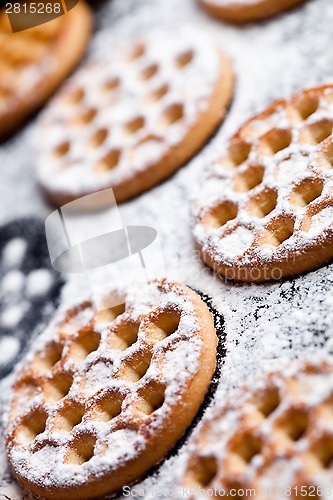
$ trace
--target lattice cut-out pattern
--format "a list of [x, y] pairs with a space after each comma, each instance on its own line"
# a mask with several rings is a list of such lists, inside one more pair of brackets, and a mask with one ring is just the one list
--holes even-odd
[[[31, 481], [31, 471], [38, 465], [38, 473], [32, 481], [32, 489], [48, 496], [37, 476], [45, 477], [46, 470], [59, 498], [72, 487], [90, 497], [113, 491], [127, 483], [129, 473], [134, 479], [163, 457], [184, 432], [199, 408], [214, 371], [217, 340], [212, 318], [206, 306], [197, 294], [183, 286], [163, 280], [141, 285], [125, 295], [125, 303], [96, 312], [89, 300], [61, 314], [60, 318], [44, 336], [44, 341], [27, 356], [14, 384], [13, 396], [7, 417], [6, 431], [9, 457], [19, 477]], [[126, 460], [145, 464], [140, 471], [130, 465], [122, 478], [121, 471]], [[204, 375], [199, 369], [205, 358]], [[89, 490], [91, 481], [95, 482], [93, 491]]]
[[[303, 485], [303, 492], [312, 492], [315, 498], [319, 488], [328, 488], [333, 486], [332, 470], [333, 464], [333, 435], [332, 431], [333, 415], [332, 409], [333, 393], [333, 366], [331, 361], [322, 358], [319, 362], [300, 361], [286, 368], [286, 372], [273, 373], [263, 376], [230, 396], [228, 401], [206, 420], [191, 446], [189, 456], [181, 480], [181, 485], [193, 489], [192, 499], [207, 497], [201, 491], [224, 490], [226, 495], [234, 496], [237, 491], [252, 491], [252, 496], [264, 500], [270, 495], [267, 491], [275, 485], [277, 481], [285, 486], [281, 491], [277, 490], [274, 499], [279, 500], [285, 498], [283, 490], [288, 487], [292, 493]], [[298, 498], [296, 492], [292, 498]]]
[[195, 221], [194, 234], [203, 259], [208, 265], [228, 278], [241, 281], [260, 282], [282, 278], [315, 268], [329, 261], [333, 256], [333, 113], [332, 106], [333, 86], [328, 85], [299, 92], [287, 100], [278, 101], [245, 123], [230, 140], [223, 155], [210, 165], [194, 210]]
[[[206, 140], [223, 117], [230, 99], [232, 87], [231, 71], [227, 61], [216, 49], [209, 38], [191, 29], [182, 29], [176, 36], [172, 37], [160, 30], [147, 33], [137, 41], [129, 42], [129, 47], [114, 47], [112, 58], [88, 64], [70, 81], [66, 89], [58, 95], [46, 110], [40, 126], [40, 133], [43, 137], [38, 143], [38, 158], [37, 171], [40, 182], [52, 199], [70, 199], [111, 186], [118, 201], [123, 201], [149, 188], [172, 173], [184, 164]], [[201, 118], [200, 129], [194, 140], [190, 141], [192, 130]], [[217, 92], [217, 85], [221, 85], [221, 92]]]

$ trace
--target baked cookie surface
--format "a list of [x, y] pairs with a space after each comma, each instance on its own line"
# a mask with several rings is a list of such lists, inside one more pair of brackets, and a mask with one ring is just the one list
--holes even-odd
[[169, 176], [190, 159], [209, 137], [221, 121], [231, 98], [233, 84], [231, 70], [227, 59], [203, 33], [184, 28], [178, 31], [171, 37], [169, 32], [153, 31], [133, 42], [126, 48], [114, 48], [108, 59], [89, 64], [74, 76], [65, 90], [54, 99], [46, 110], [39, 127], [37, 141], [37, 176], [40, 184], [51, 202], [60, 205], [96, 191], [112, 187], [118, 203], [144, 192]]
[[328, 85], [299, 92], [287, 100], [278, 101], [245, 123], [229, 141], [226, 152], [210, 166], [198, 200], [194, 206], [194, 236], [203, 260], [213, 269], [229, 279], [250, 282], [263, 282], [293, 275], [316, 268], [330, 261], [333, 256], [333, 145], [332, 133], [333, 123], [333, 86]]
[[207, 307], [196, 293], [184, 286], [164, 280], [151, 283], [123, 294], [125, 304], [97, 312], [88, 301], [69, 310], [51, 326], [30, 353], [18, 373], [13, 388], [13, 394], [5, 421], [5, 432], [9, 459], [19, 480], [35, 494], [46, 498], [69, 499], [93, 498], [113, 492], [137, 479], [166, 455], [184, 433], [200, 407], [208, 388], [215, 368], [217, 340], [212, 317]]
[[231, 394], [226, 405], [214, 410], [203, 424], [197, 437], [190, 445], [190, 454], [185, 466], [181, 481], [181, 487], [194, 489], [192, 498], [210, 498], [208, 492], [214, 490], [224, 492], [221, 496], [282, 500], [286, 498], [315, 497], [326, 496], [333, 487], [332, 467], [333, 451], [332, 414], [333, 394], [333, 367], [332, 360], [322, 358], [317, 361], [302, 361], [291, 364], [282, 372], [270, 373], [257, 379], [251, 384]]
[[51, 95], [79, 62], [83, 55], [89, 40], [92, 21], [91, 12], [87, 5], [81, 0], [78, 5], [69, 12], [45, 24], [16, 33], [12, 32], [7, 14], [3, 8], [0, 13], [0, 138], [5, 138], [13, 132], [28, 116], [39, 108]]
[[306, 0], [199, 0], [199, 2], [205, 10], [214, 16], [233, 23], [244, 23], [263, 19], [280, 13], [281, 12], [288, 10], [304, 2]]

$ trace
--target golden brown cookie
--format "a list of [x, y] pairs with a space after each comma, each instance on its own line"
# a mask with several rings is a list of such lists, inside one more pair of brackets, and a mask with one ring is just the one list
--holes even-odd
[[311, 363], [303, 361], [290, 365], [282, 372], [269, 374], [258, 379], [248, 386], [230, 395], [225, 405], [214, 410], [204, 423], [191, 447], [190, 455], [181, 480], [181, 487], [193, 489], [192, 499], [213, 497], [207, 493], [216, 490], [216, 497], [249, 498], [281, 500], [288, 498], [299, 498], [303, 497], [328, 498], [324, 492], [332, 491], [333, 483], [332, 467], [333, 457], [333, 361], [323, 359]]
[[139, 478], [166, 455], [189, 426], [204, 399], [215, 368], [217, 340], [212, 317], [207, 307], [195, 292], [179, 284], [161, 280], [130, 290], [124, 294], [125, 304], [96, 312], [89, 301], [69, 310], [54, 323], [33, 348], [17, 374], [5, 424], [8, 456], [17, 477], [30, 491], [45, 498], [70, 499], [78, 500], [98, 497], [113, 492]]
[[206, 36], [195, 30], [183, 28], [170, 36], [170, 32], [152, 31], [124, 48], [114, 49], [108, 60], [89, 64], [73, 77], [66, 89], [51, 102], [41, 121], [37, 137], [37, 174], [38, 180], [49, 199], [56, 205], [61, 205], [88, 194], [112, 187], [117, 201], [121, 202], [133, 197], [152, 187], [169, 176], [190, 159], [209, 137], [221, 121], [231, 98], [233, 85], [231, 69], [227, 59]]
[[290, 9], [304, 2], [306, 0], [199, 0], [199, 2], [207, 12], [214, 16], [233, 23], [243, 23], [260, 20]]
[[4, 8], [0, 13], [0, 138], [6, 137], [16, 129], [32, 112], [36, 110], [50, 97], [81, 59], [89, 41], [92, 19], [90, 10], [83, 0], [81, 0], [78, 5], [66, 14], [42, 25], [19, 32], [12, 33], [8, 17]]
[[316, 268], [330, 261], [333, 256], [333, 140], [332, 136], [333, 120], [333, 86], [328, 85], [299, 92], [289, 99], [277, 101], [261, 113], [246, 122], [230, 140], [226, 150], [209, 168], [205, 185], [201, 187], [201, 195], [194, 208], [195, 221], [194, 235], [203, 260], [212, 268], [229, 279], [250, 282], [263, 282], [293, 275]]

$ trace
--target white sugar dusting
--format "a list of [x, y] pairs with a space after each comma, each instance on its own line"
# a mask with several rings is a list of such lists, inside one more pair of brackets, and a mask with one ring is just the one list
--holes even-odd
[[[120, 40], [128, 40], [135, 32], [147, 30], [151, 26], [164, 27], [172, 33], [176, 23], [192, 24], [216, 39], [218, 44], [230, 55], [237, 78], [236, 93], [227, 119], [210, 144], [191, 162], [168, 181], [121, 207], [122, 217], [130, 224], [148, 224], [158, 229], [169, 275], [213, 297], [214, 305], [225, 317], [226, 346], [227, 352], [215, 398], [216, 403], [224, 402], [233, 389], [268, 369], [280, 369], [283, 363], [298, 357], [312, 358], [315, 353], [323, 351], [333, 354], [333, 302], [332, 298], [333, 272], [331, 265], [293, 279], [262, 286], [227, 284], [203, 266], [194, 246], [190, 230], [189, 202], [202, 188], [200, 181], [205, 165], [220, 154], [227, 140], [247, 118], [260, 111], [274, 99], [285, 97], [305, 87], [332, 81], [333, 54], [330, 50], [333, 13], [332, 0], [314, 0], [295, 10], [266, 22], [240, 28], [227, 25], [211, 19], [202, 12], [193, 0], [158, 0], [154, 2], [142, 0], [113, 0], [104, 4], [98, 22], [101, 30], [93, 42], [90, 52], [92, 58], [110, 51], [111, 32], [116, 31]], [[34, 123], [14, 139], [2, 146], [0, 152], [3, 180], [0, 201], [0, 220], [31, 212], [39, 216], [48, 215], [49, 209], [38, 195], [32, 172], [34, 160], [25, 153], [36, 127]], [[156, 498], [162, 497], [161, 489], [174, 487], [182, 464], [189, 450], [186, 443], [154, 473], [136, 485], [147, 499], [153, 490]], [[17, 484], [10, 475], [3, 451], [0, 455], [0, 492], [5, 493]], [[75, 300], [88, 284], [80, 283], [65, 299], [71, 301]], [[2, 396], [8, 397], [8, 382], [1, 383]], [[13, 206], [13, 188], [19, 202]], [[8, 496], [15, 499], [23, 497], [14, 492]]]
[[[36, 136], [36, 147], [38, 154], [37, 169], [39, 178], [47, 189], [75, 194], [95, 189], [102, 189], [109, 185], [116, 187], [125, 180], [130, 181], [136, 173], [161, 161], [169, 151], [183, 140], [202, 112], [207, 110], [210, 97], [220, 77], [221, 72], [219, 56], [213, 41], [202, 32], [198, 37], [196, 30], [184, 26], [174, 29], [173, 37], [161, 29], [142, 32], [138, 39], [127, 40], [120, 34], [109, 41], [114, 46], [111, 57], [109, 52], [93, 64], [93, 70], [89, 64], [71, 79], [69, 85], [70, 93], [80, 88], [85, 93], [79, 105], [67, 104], [68, 96], [55, 99], [45, 111]], [[91, 111], [94, 116], [86, 120], [79, 135], [75, 123], [82, 115]], [[64, 145], [66, 153], [58, 155], [54, 153]], [[186, 58], [184, 63], [176, 62], [182, 58]], [[97, 136], [95, 146], [90, 145]], [[114, 152], [108, 165], [110, 152]]]
[[238, 227], [234, 232], [221, 238], [218, 244], [218, 250], [223, 254], [226, 259], [233, 259], [238, 256], [241, 256], [251, 245], [254, 239], [253, 232], [242, 227]]
[[[62, 428], [61, 424], [51, 431], [59, 439], [58, 444], [49, 445], [50, 429], [46, 428], [36, 438], [40, 448], [34, 453], [22, 442], [10, 446], [8, 450], [14, 469], [29, 481], [36, 482], [42, 472], [45, 486], [68, 487], [87, 483], [90, 474], [96, 476], [115, 471], [126, 462], [144, 452], [149, 443], [146, 436], [157, 431], [166, 432], [168, 423], [166, 419], [173, 410], [174, 405], [185, 396], [200, 368], [199, 359], [202, 355], [204, 347], [201, 337], [202, 326], [190, 291], [170, 282], [153, 283], [133, 286], [125, 297], [126, 309], [113, 321], [97, 323], [96, 331], [100, 331], [100, 340], [96, 347], [80, 356], [85, 344], [80, 345], [80, 339], [62, 340], [64, 315], [62, 307], [52, 323], [35, 342], [32, 350], [20, 364], [23, 378], [28, 373], [36, 355], [40, 358], [42, 350], [52, 342], [58, 344], [63, 343], [64, 369], [73, 371], [68, 397], [81, 401], [85, 399], [86, 411], [88, 415], [90, 404], [93, 415], [104, 410], [108, 414], [102, 403], [108, 396], [107, 390], [120, 390], [124, 400], [121, 405], [123, 429], [117, 428], [117, 419], [92, 417], [77, 423], [76, 430], [95, 438], [94, 455], [82, 468], [76, 460], [64, 462], [65, 450], [72, 445], [71, 435]], [[17, 413], [26, 415], [43, 402], [43, 392], [35, 388], [33, 393], [23, 382], [18, 398], [14, 398], [5, 416], [5, 431], [8, 436], [15, 430]], [[159, 309], [159, 315], [165, 311], [175, 310], [179, 311], [179, 323], [175, 331], [159, 342], [153, 343], [149, 340], [149, 330], [145, 330], [146, 315], [156, 314]], [[165, 393], [161, 408], [154, 410], [151, 420], [145, 420], [144, 413], [136, 431], [132, 428], [132, 420], [138, 418], [136, 406], [141, 397], [140, 391], [145, 391], [154, 383], [162, 384]], [[125, 328], [139, 319], [141, 323], [137, 338], [131, 345], [118, 348], [114, 343], [119, 328]], [[73, 324], [88, 328], [93, 310], [92, 305], [84, 301], [84, 308], [89, 312], [76, 319], [74, 314]], [[56, 403], [46, 399], [49, 418], [56, 416], [59, 409]], [[105, 395], [100, 402], [101, 391]], [[73, 290], [71, 282], [67, 287]]]

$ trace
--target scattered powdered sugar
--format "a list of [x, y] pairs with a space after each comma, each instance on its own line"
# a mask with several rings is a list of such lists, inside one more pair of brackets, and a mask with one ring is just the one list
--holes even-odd
[[[330, 49], [333, 15], [332, 0], [312, 0], [293, 11], [265, 22], [239, 28], [224, 24], [209, 18], [198, 8], [194, 0], [157, 0], [153, 2], [145, 0], [114, 0], [104, 3], [97, 19], [98, 33], [90, 49], [90, 57], [112, 51], [111, 33], [115, 31], [120, 40], [127, 40], [140, 30], [144, 32], [151, 26], [164, 26], [173, 33], [174, 24], [194, 24], [201, 32], [208, 32], [231, 57], [237, 80], [235, 97], [226, 120], [210, 144], [189, 164], [168, 181], [119, 208], [128, 224], [147, 224], [158, 230], [165, 258], [166, 268], [169, 275], [213, 297], [214, 305], [225, 318], [226, 346], [227, 353], [215, 399], [216, 404], [223, 404], [233, 389], [268, 369], [281, 369], [282, 364], [299, 357], [312, 358], [317, 351], [325, 351], [333, 355], [333, 268], [329, 266], [293, 279], [265, 285], [243, 285], [226, 283], [203, 266], [194, 246], [190, 230], [189, 199], [197, 195], [201, 188], [202, 170], [210, 161], [220, 155], [226, 141], [248, 117], [260, 111], [274, 99], [289, 96], [293, 91], [332, 80], [333, 54]], [[32, 172], [34, 160], [26, 152], [35, 129], [35, 121], [32, 125], [0, 148], [0, 162], [2, 166], [2, 195], [0, 199], [0, 220], [31, 212], [47, 216], [49, 209], [38, 195]], [[188, 444], [184, 444], [176, 455], [168, 458], [158, 470], [135, 486], [143, 498], [163, 498], [162, 488], [173, 488], [181, 466], [188, 453]], [[5, 454], [0, 452], [0, 492], [6, 494], [10, 483], [15, 485], [5, 461], [1, 461]], [[74, 301], [83, 291], [87, 292], [87, 284], [73, 285], [66, 297], [67, 302]], [[8, 382], [1, 383], [2, 394], [8, 396]], [[18, 202], [13, 205], [12, 198], [14, 188]]]
[[26, 252], [27, 247], [27, 243], [24, 239], [20, 238], [15, 238], [10, 240], [3, 250], [2, 253], [2, 260], [4, 265], [10, 267], [20, 266]]
[[230, 234], [221, 239], [218, 243], [218, 251], [221, 252], [226, 259], [233, 259], [238, 256], [241, 256], [251, 245], [254, 239], [253, 232], [241, 226], [237, 228]]
[[[90, 312], [79, 316], [73, 312], [73, 325], [80, 325], [82, 334], [73, 340], [69, 334], [64, 340], [64, 312], [61, 308], [51, 324], [35, 342], [32, 349], [20, 364], [22, 370], [20, 374], [21, 386], [16, 390], [10, 407], [5, 415], [5, 431], [8, 437], [16, 429], [20, 430], [15, 419], [22, 414], [28, 419], [38, 405], [43, 405], [52, 423], [36, 436], [34, 443], [39, 448], [34, 452], [20, 440], [7, 449], [15, 471], [30, 481], [37, 482], [42, 472], [45, 486], [66, 487], [86, 483], [90, 475], [97, 476], [115, 471], [134, 456], [144, 452], [149, 443], [146, 437], [157, 431], [166, 432], [169, 414], [175, 411], [175, 405], [184, 398], [200, 368], [199, 360], [205, 348], [201, 337], [203, 326], [189, 290], [171, 282], [163, 281], [147, 284], [134, 285], [125, 299], [126, 308], [113, 320], [99, 322], [99, 313], [93, 317], [97, 324], [95, 330], [100, 332], [99, 344], [88, 352], [84, 351], [84, 333], [91, 321], [93, 310], [92, 304], [87, 301], [82, 304], [82, 309]], [[65, 460], [66, 455], [73, 445], [71, 434], [53, 419], [61, 410], [62, 402], [52, 403], [39, 388], [38, 380], [29, 388], [24, 380], [27, 372], [46, 349], [54, 348], [55, 344], [60, 345], [64, 372], [72, 373], [68, 397], [77, 404], [84, 401], [86, 418], [75, 426], [75, 430], [94, 440], [94, 456], [82, 467], [74, 460]], [[132, 420], [138, 418], [136, 406], [147, 390], [159, 391], [150, 384], [161, 384], [163, 388], [163, 404], [155, 410], [149, 420], [142, 416], [136, 430], [132, 429]], [[120, 431], [116, 419], [94, 418], [95, 413], [103, 410], [103, 403], [109, 400], [108, 391], [120, 391], [123, 396], [120, 410], [123, 427]], [[150, 328], [160, 333], [160, 327], [153, 323], [156, 316], [170, 313], [178, 310], [178, 323], [174, 330], [154, 343]], [[140, 326], [136, 338], [127, 346], [118, 346], [122, 331], [139, 321]], [[58, 444], [49, 445], [50, 431], [58, 440]], [[73, 453], [80, 453], [74, 446]], [[80, 357], [80, 348], [84, 355]]]
[[311, 217], [311, 225], [308, 234], [309, 237], [314, 236], [321, 233], [326, 230], [332, 227], [333, 223], [333, 207], [327, 207]]
[[[52, 191], [79, 194], [111, 185], [116, 188], [123, 180], [131, 180], [137, 171], [141, 171], [162, 160], [171, 148], [175, 147], [183, 140], [202, 112], [208, 109], [209, 100], [224, 69], [215, 46], [207, 35], [202, 33], [198, 37], [195, 29], [183, 26], [174, 28], [172, 37], [161, 28], [141, 33], [139, 40], [125, 40], [114, 35], [112, 39], [114, 45], [112, 59], [108, 53], [97, 62], [89, 63], [69, 81], [68, 93], [81, 89], [85, 93], [79, 105], [67, 104], [69, 95], [56, 97], [46, 109], [36, 135], [38, 156], [37, 163], [38, 176], [43, 185]], [[77, 134], [77, 123], [82, 113], [97, 112], [93, 119], [87, 119], [81, 133]], [[110, 159], [111, 165], [107, 164], [110, 152], [115, 154]], [[56, 154], [65, 145], [65, 153]]]
[[26, 279], [26, 290], [27, 296], [32, 298], [42, 296], [48, 293], [53, 283], [53, 277], [49, 270], [45, 269], [38, 269], [30, 272]]

